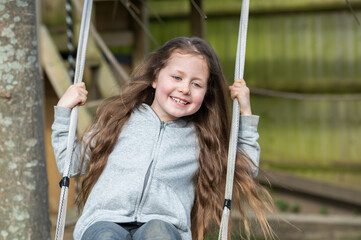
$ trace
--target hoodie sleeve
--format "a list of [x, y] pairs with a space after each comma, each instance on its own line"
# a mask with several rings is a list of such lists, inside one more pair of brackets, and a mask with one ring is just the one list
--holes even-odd
[[259, 136], [257, 129], [259, 120], [259, 116], [254, 115], [248, 116], [242, 116], [241, 114], [240, 119], [239, 127], [238, 142], [237, 149], [239, 153], [248, 157], [252, 160], [251, 173], [252, 176], [255, 177], [258, 175], [258, 171], [260, 154], [260, 147], [257, 141]]
[[[52, 145], [54, 152], [57, 166], [59, 172], [63, 175], [64, 166], [65, 162], [66, 154], [67, 143], [69, 130], [71, 109], [63, 107], [54, 106], [54, 122], [52, 126]], [[74, 142], [74, 146], [69, 175], [72, 177], [84, 175], [88, 168], [90, 156], [91, 153], [89, 148], [87, 149], [82, 170], [81, 167], [82, 156], [84, 147], [84, 142], [78, 142], [75, 136]]]

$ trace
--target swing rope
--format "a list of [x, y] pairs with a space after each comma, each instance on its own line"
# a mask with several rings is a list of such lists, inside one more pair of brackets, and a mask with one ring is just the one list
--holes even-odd
[[[78, 115], [78, 105], [72, 109], [70, 119], [69, 133], [67, 143], [67, 147], [62, 180], [60, 182], [61, 190], [57, 223], [56, 231], [55, 236], [55, 240], [62, 240], [64, 235], [64, 231], [66, 215], [67, 203], [68, 198], [69, 178], [69, 174], [72, 155], [73, 149], [77, 123]], [[78, 44], [78, 48], [76, 60], [75, 74], [74, 79], [74, 84], [82, 81], [83, 76], [85, 59], [89, 30], [91, 14], [92, 4], [92, 0], [85, 0], [83, 10], [80, 31]]]
[[[238, 100], [235, 98], [233, 101], [233, 110], [231, 131], [228, 155], [227, 174], [224, 206], [218, 240], [227, 240], [228, 236], [229, 217], [230, 215], [232, 195], [234, 176], [237, 147], [238, 138], [239, 124], [240, 113]], [[235, 79], [242, 79], [244, 74], [245, 57], [247, 32], [249, 11], [249, 0], [242, 0], [242, 8], [241, 12], [239, 29], [236, 60], [235, 67]]]

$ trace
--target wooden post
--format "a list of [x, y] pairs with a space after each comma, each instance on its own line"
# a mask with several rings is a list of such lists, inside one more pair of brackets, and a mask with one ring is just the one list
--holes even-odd
[[[133, 19], [134, 27], [133, 25], [134, 29], [135, 36], [134, 40], [133, 63], [133, 68], [135, 67], [143, 61], [144, 57], [148, 54], [149, 50], [149, 42], [148, 37], [146, 33], [143, 29], [142, 26]], [[137, 14], [141, 21], [144, 27], [149, 28], [149, 19], [148, 12], [146, 6], [145, 0], [135, 0], [131, 2], [134, 4], [134, 8], [132, 8], [136, 14]]]
[[205, 38], [205, 20], [203, 14], [200, 14], [204, 12], [203, 5], [203, 0], [194, 0], [194, 3], [199, 7], [198, 11], [197, 9], [192, 2], [192, 0], [190, 0], [191, 11], [190, 14], [191, 36], [196, 36], [201, 38]]

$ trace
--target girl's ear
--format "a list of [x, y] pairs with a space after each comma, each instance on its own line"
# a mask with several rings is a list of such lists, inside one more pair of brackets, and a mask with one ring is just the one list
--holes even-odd
[[154, 71], [156, 72], [155, 77], [152, 83], [152, 86], [155, 90], [157, 85], [158, 80], [159, 72], [158, 70]]
[[152, 82], [152, 86], [155, 90], [156, 89], [157, 83], [157, 79]]

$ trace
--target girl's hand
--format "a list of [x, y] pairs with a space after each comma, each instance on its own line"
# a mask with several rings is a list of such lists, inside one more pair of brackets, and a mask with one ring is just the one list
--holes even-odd
[[237, 98], [240, 107], [240, 111], [241, 115], [252, 115], [250, 101], [250, 91], [248, 87], [247, 88], [246, 83], [244, 79], [238, 79], [237, 81], [236, 79], [232, 86], [229, 86], [229, 89], [231, 94], [231, 98], [233, 99]]
[[85, 86], [84, 82], [80, 82], [70, 86], [66, 91], [57, 104], [57, 106], [62, 107], [70, 108], [71, 109], [77, 105], [79, 104], [80, 106], [84, 105], [87, 99], [87, 96], [88, 92], [85, 88]]

